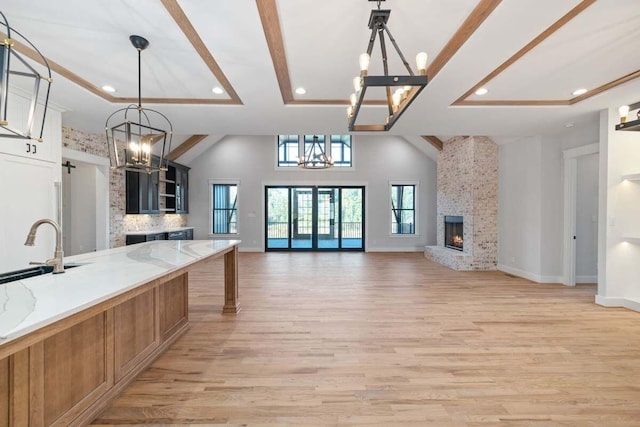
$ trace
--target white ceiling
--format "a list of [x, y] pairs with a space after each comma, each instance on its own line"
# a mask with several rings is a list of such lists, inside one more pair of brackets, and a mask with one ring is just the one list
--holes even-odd
[[[152, 104], [171, 119], [179, 143], [191, 134], [225, 135], [238, 134], [347, 133], [346, 106], [338, 103], [304, 105], [304, 101], [338, 100], [345, 103], [352, 90], [351, 81], [358, 72], [358, 55], [365, 50], [369, 36], [368, 19], [375, 2], [364, 0], [275, 0], [291, 87], [305, 86], [307, 95], [288, 94], [300, 104], [285, 104], [257, 4], [271, 0], [176, 0], [179, 6], [243, 103], [239, 105], [201, 104], [196, 100], [229, 100], [229, 94], [213, 95], [211, 88], [221, 83], [163, 4], [174, 0], [4, 0], [0, 8], [13, 26], [33, 42], [47, 58], [97, 87], [108, 84], [117, 88], [116, 97], [137, 97], [137, 55], [128, 38], [133, 33], [148, 38], [151, 47], [142, 53], [143, 97], [195, 99], [191, 104]], [[581, 2], [577, 0], [502, 0], [446, 63], [390, 132], [411, 139], [421, 135], [484, 135], [504, 137], [562, 132], [569, 121], [579, 126], [597, 119], [597, 110], [640, 100], [640, 77], [569, 106], [453, 106], [454, 102]], [[468, 101], [569, 101], [577, 88], [594, 89], [640, 69], [637, 44], [640, 39], [640, 8], [637, 0], [597, 0], [486, 84], [490, 91], [485, 97], [469, 96]], [[481, 0], [386, 0], [381, 6], [392, 10], [389, 27], [413, 68], [415, 54], [423, 50], [429, 53], [430, 61], [436, 58]], [[52, 87], [52, 101], [65, 109], [64, 124], [93, 132], [102, 132], [107, 115], [122, 106], [101, 97], [56, 73]], [[379, 67], [374, 54], [371, 71], [373, 75]], [[389, 66], [401, 73], [394, 58]], [[379, 111], [382, 107], [365, 107]]]

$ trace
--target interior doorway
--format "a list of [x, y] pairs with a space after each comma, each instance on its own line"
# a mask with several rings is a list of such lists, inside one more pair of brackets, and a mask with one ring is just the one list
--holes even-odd
[[599, 148], [598, 144], [593, 144], [564, 151], [564, 262], [563, 283], [568, 286], [573, 286], [577, 283], [597, 283], [598, 221], [598, 176]]
[[265, 247], [267, 251], [364, 251], [364, 187], [324, 186], [266, 186], [265, 191]]
[[109, 159], [71, 150], [63, 149], [62, 165], [62, 214], [63, 248], [65, 256], [69, 256], [109, 248], [108, 200], [109, 188]]

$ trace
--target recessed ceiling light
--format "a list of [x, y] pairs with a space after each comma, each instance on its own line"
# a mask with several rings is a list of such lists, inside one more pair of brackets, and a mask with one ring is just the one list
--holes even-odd
[[585, 94], [588, 90], [584, 88], [582, 88], [575, 90], [573, 93], [574, 96], [579, 96]]
[[214, 87], [212, 90], [213, 93], [216, 94], [223, 94], [224, 92], [224, 90], [222, 88], [218, 87]]
[[484, 95], [488, 93], [488, 89], [484, 88], [486, 87], [480, 87], [482, 88], [478, 88], [475, 92], [476, 95], [480, 95], [480, 96]]
[[302, 95], [306, 94], [306, 89], [302, 87], [298, 87], [295, 91], [297, 94]]
[[104, 85], [103, 87], [102, 85], [102, 90], [106, 91], [104, 92], [112, 93], [116, 92], [116, 89], [113, 87], [108, 85]]

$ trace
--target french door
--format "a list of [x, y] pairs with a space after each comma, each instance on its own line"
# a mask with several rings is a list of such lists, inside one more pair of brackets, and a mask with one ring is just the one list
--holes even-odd
[[296, 250], [307, 251], [364, 251], [364, 187], [306, 186], [266, 186], [265, 191], [265, 248], [269, 251], [283, 250], [288, 251]]

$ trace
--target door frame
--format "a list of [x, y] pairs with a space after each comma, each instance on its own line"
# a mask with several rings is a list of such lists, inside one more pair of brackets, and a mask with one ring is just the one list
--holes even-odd
[[563, 151], [564, 171], [564, 210], [563, 233], [563, 284], [567, 286], [576, 286], [576, 222], [577, 209], [576, 205], [577, 201], [577, 161], [579, 157], [594, 154], [599, 154], [599, 143], [594, 143]]
[[[275, 183], [263, 183], [263, 190], [262, 194], [263, 200], [262, 206], [264, 211], [262, 229], [263, 227], [263, 237], [264, 251], [281, 252], [286, 251], [303, 252], [308, 251], [327, 252], [366, 252], [366, 237], [367, 233], [366, 222], [367, 200], [366, 184], [350, 184], [350, 185], [330, 183], [314, 183], [310, 184], [306, 183], [287, 184]], [[317, 224], [318, 206], [318, 191], [321, 189], [354, 189], [354, 188], [362, 190], [362, 243], [361, 248], [318, 248]], [[268, 210], [267, 206], [268, 198], [268, 190], [271, 188], [280, 188], [288, 190], [289, 236], [289, 244], [287, 248], [268, 248]], [[291, 248], [292, 231], [291, 211], [293, 203], [293, 192], [290, 191], [294, 188], [312, 188], [312, 208], [313, 212], [312, 229], [312, 248]], [[336, 203], [341, 224], [341, 219], [342, 215], [341, 208], [342, 205], [341, 200]], [[341, 238], [341, 231], [338, 238]]]
[[110, 162], [108, 158], [102, 157], [87, 153], [65, 148], [62, 148], [61, 158], [68, 159], [74, 161], [81, 162], [95, 166], [97, 170], [96, 179], [96, 250], [108, 249], [110, 242], [109, 190]]

